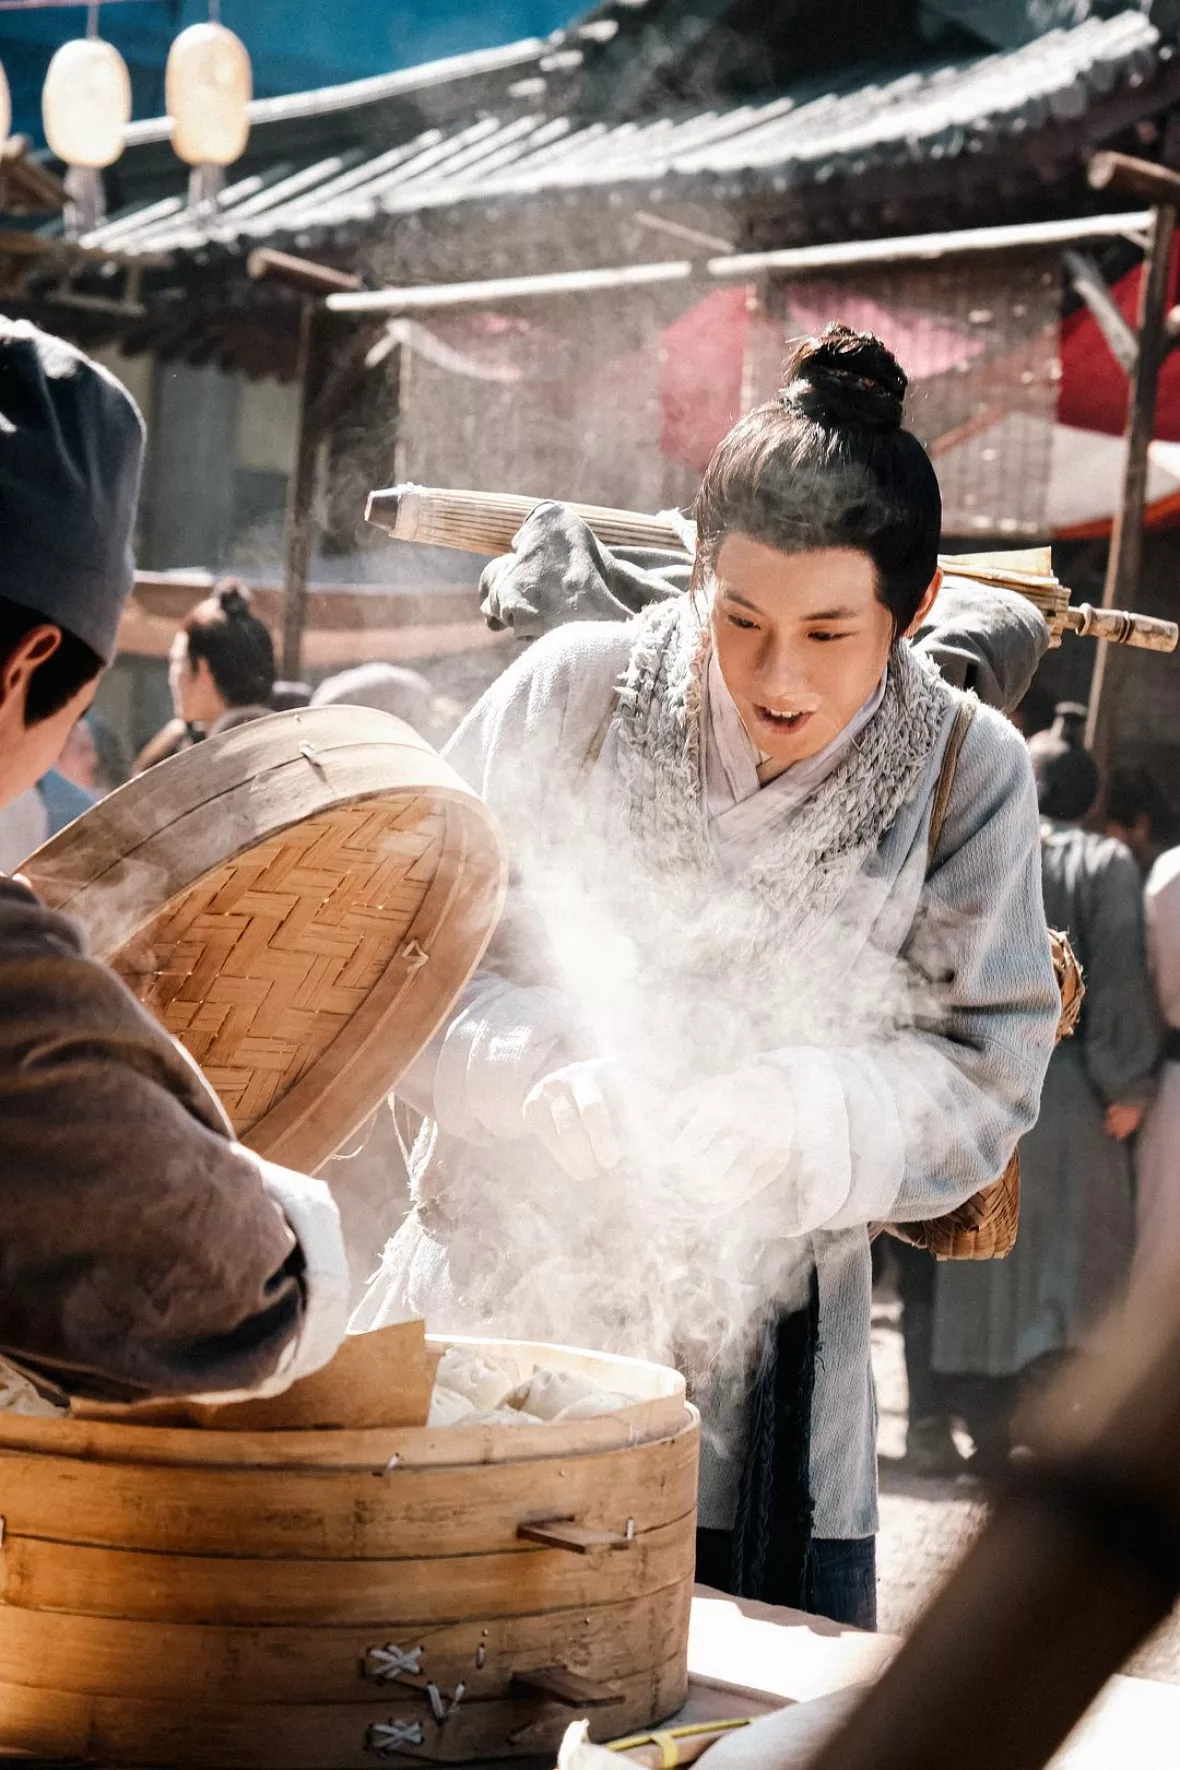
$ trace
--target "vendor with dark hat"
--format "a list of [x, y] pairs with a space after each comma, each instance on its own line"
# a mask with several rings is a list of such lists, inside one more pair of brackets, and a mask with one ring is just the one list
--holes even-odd
[[[37, 1406], [21, 1377], [55, 1401], [74, 1396], [124, 1401], [176, 1394], [223, 1398], [274, 1393], [328, 1362], [344, 1335], [347, 1303], [347, 1268], [336, 1209], [324, 1184], [268, 1163], [236, 1143], [221, 1107], [184, 1051], [149, 1017], [115, 974], [85, 956], [77, 928], [45, 907], [19, 879], [0, 878], [0, 1360], [0, 1400]], [[130, 551], [144, 442], [141, 415], [117, 381], [74, 348], [24, 323], [0, 319], [0, 806], [24, 791], [52, 765], [114, 654], [120, 615], [133, 579]]]

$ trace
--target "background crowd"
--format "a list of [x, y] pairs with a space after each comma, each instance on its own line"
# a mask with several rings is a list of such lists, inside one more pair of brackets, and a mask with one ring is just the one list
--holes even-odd
[[1083, 741], [1084, 707], [1062, 702], [1053, 709], [1052, 723], [1027, 738], [1042, 818], [1042, 871], [1047, 923], [1067, 932], [1085, 974], [1086, 994], [1075, 1035], [1059, 1045], [1050, 1063], [1038, 1123], [1021, 1145], [1021, 1220], [1016, 1246], [1006, 1260], [940, 1264], [920, 1249], [890, 1242], [879, 1251], [879, 1270], [891, 1273], [900, 1297], [909, 1399], [906, 1463], [915, 1475], [995, 1474], [1021, 1452], [1022, 1405], [1070, 1356], [1084, 1350], [1089, 1334], [1123, 1292], [1133, 1271], [1180, 1233], [1180, 863], [1165, 795], [1148, 770], [1126, 770], [1105, 783]]

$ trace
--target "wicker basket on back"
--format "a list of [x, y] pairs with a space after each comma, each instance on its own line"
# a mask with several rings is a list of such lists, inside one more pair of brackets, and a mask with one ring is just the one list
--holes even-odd
[[[975, 1194], [956, 1210], [937, 1219], [889, 1226], [894, 1237], [927, 1251], [942, 1260], [985, 1260], [1005, 1257], [1016, 1243], [1020, 1211], [1020, 1150], [1014, 1151], [1001, 1178]], [[1081, 968], [1065, 934], [1050, 928], [1049, 933], [1055, 972], [1061, 996], [1061, 1013], [1057, 1030], [1057, 1040], [1071, 1036], [1079, 1018], [1084, 990]]]

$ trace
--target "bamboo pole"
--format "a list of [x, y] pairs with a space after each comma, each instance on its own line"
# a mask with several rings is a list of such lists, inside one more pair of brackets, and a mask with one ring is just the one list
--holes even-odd
[[300, 389], [300, 409], [295, 466], [290, 486], [286, 519], [282, 643], [282, 675], [288, 680], [300, 679], [303, 636], [307, 611], [307, 590], [312, 540], [312, 518], [319, 436], [310, 422], [312, 356], [315, 325], [315, 302], [311, 295], [301, 297], [297, 365], [297, 376]]
[[[1177, 205], [1180, 201], [1180, 176], [1164, 167], [1105, 152], [1094, 157], [1088, 170], [1091, 184], [1100, 189], [1112, 187], [1139, 195], [1149, 191], [1157, 200], [1139, 291], [1137, 352], [1126, 423], [1127, 452], [1122, 499], [1115, 516], [1101, 606], [1105, 611], [1137, 598], [1141, 573], [1148, 468], [1160, 370], [1171, 344], [1166, 326]], [[1090, 685], [1085, 740], [1103, 774], [1108, 770], [1124, 672], [1104, 646], [1097, 654]]]

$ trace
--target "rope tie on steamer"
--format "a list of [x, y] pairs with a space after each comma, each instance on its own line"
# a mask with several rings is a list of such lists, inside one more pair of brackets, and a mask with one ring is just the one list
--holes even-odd
[[366, 1749], [382, 1756], [392, 1756], [409, 1745], [418, 1746], [424, 1742], [424, 1733], [420, 1722], [391, 1721], [370, 1726], [366, 1738]]
[[424, 1648], [420, 1645], [407, 1650], [391, 1642], [383, 1645], [369, 1648], [365, 1656], [365, 1675], [381, 1682], [392, 1681], [404, 1673], [417, 1674], [421, 1672], [421, 1661]]
[[402, 953], [406, 967], [411, 973], [416, 972], [429, 962], [430, 955], [421, 945], [417, 939], [410, 939], [403, 948]]
[[445, 1699], [435, 1683], [426, 1684], [426, 1694], [436, 1721], [441, 1727], [458, 1708], [466, 1692], [466, 1685], [462, 1682], [458, 1683], [450, 1700]]

